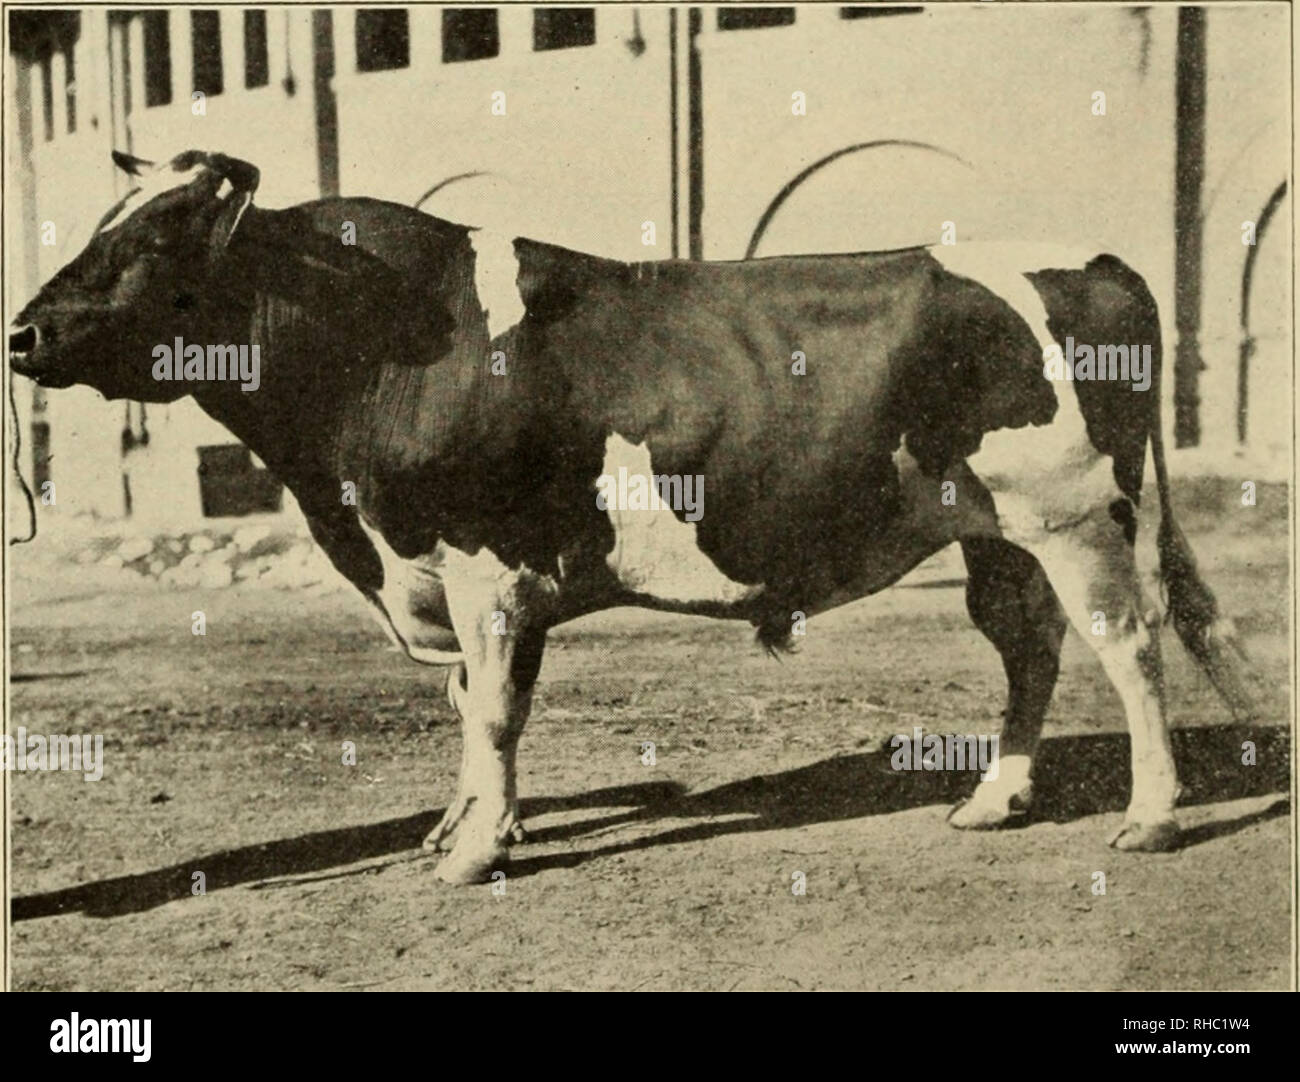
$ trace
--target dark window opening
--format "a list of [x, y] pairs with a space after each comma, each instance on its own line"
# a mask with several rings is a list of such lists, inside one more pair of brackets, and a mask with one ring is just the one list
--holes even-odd
[[209, 95], [219, 95], [223, 90], [222, 54], [220, 24], [220, 13], [215, 10], [195, 10], [190, 13], [193, 63], [193, 90]]
[[442, 59], [444, 63], [470, 61], [498, 56], [500, 47], [497, 14], [494, 9], [463, 9], [444, 9], [442, 13]]
[[151, 11], [142, 13], [144, 46], [145, 106], [150, 107], [169, 104], [172, 100], [169, 25], [167, 11]]
[[361, 9], [356, 12], [356, 50], [358, 70], [364, 72], [387, 70], [408, 67], [410, 62], [409, 41], [410, 36], [408, 15], [406, 9]]
[[890, 7], [879, 7], [854, 6], [840, 8], [840, 17], [844, 19], [855, 19], [910, 14], [922, 12], [924, 8], [920, 6]]
[[266, 12], [262, 10], [251, 10], [243, 12], [244, 55], [245, 59], [245, 88], [265, 87], [269, 82], [269, 57]]
[[535, 51], [541, 51], [593, 45], [596, 39], [595, 26], [595, 10], [591, 8], [562, 8], [558, 9], [539, 9], [533, 12], [533, 47]]
[[282, 485], [270, 471], [256, 467], [246, 446], [237, 444], [199, 446], [198, 474], [202, 510], [204, 517], [221, 517], [280, 511], [282, 502]]
[[45, 142], [53, 139], [54, 132], [53, 111], [53, 91], [52, 64], [50, 55], [46, 54], [40, 61], [41, 92], [42, 102], [43, 136]]
[[726, 7], [718, 9], [718, 30], [739, 30], [791, 25], [795, 23], [795, 9], [791, 7]]
[[63, 51], [65, 59], [65, 105], [67, 113], [67, 132], [74, 133], [77, 129], [75, 50], [70, 47], [65, 47]]
[[9, 31], [8, 44], [11, 53], [34, 64], [44, 55], [52, 49], [70, 50], [79, 38], [81, 26], [81, 13], [77, 11], [35, 10], [10, 9], [9, 14]]

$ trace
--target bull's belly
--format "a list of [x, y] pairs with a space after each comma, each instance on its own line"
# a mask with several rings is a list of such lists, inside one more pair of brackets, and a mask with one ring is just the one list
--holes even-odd
[[[836, 585], [810, 588], [804, 593], [786, 587], [777, 598], [767, 581], [741, 582], [728, 577], [700, 547], [695, 524], [683, 521], [669, 508], [606, 508], [616, 540], [604, 561], [618, 588], [628, 594], [618, 602], [666, 611], [725, 618], [768, 619], [783, 605], [811, 616], [885, 589], [930, 556], [961, 536], [999, 531], [989, 492], [964, 463], [958, 463], [943, 479], [926, 475], [905, 448], [892, 456], [899, 480], [899, 507], [885, 528], [853, 554], [854, 563], [832, 568], [823, 580]], [[613, 436], [606, 445], [605, 475], [616, 475], [619, 469], [651, 475], [649, 450]], [[776, 535], [788, 525], [780, 522], [757, 522], [753, 526]]]
[[[662, 611], [755, 622], [782, 622], [800, 611], [808, 618], [887, 588], [928, 557], [964, 535], [999, 535], [999, 526], [989, 491], [963, 462], [942, 478], [925, 475], [905, 448], [892, 456], [899, 480], [899, 506], [887, 525], [852, 554], [853, 563], [829, 568], [819, 581], [835, 585], [775, 590], [767, 581], [743, 582], [730, 578], [700, 546], [695, 522], [682, 521], [671, 507], [623, 506], [612, 500], [604, 509], [614, 533], [613, 546], [602, 557], [566, 567], [563, 558], [548, 622], [560, 623], [597, 610], [629, 605]], [[364, 593], [383, 629], [413, 660], [443, 665], [461, 660], [460, 646], [451, 625], [446, 596], [446, 553], [441, 545], [416, 560], [398, 557], [379, 532], [361, 522], [383, 565], [383, 587]], [[617, 476], [620, 469], [652, 475], [648, 450], [611, 436], [605, 462], [605, 474]], [[777, 536], [787, 523], [765, 522], [754, 525]]]

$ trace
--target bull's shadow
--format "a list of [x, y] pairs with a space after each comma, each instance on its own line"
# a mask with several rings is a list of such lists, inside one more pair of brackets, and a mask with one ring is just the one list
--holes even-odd
[[[618, 853], [716, 837], [731, 833], [785, 829], [953, 802], [971, 791], [975, 777], [968, 772], [894, 772], [888, 749], [827, 759], [801, 768], [751, 778], [691, 794], [672, 782], [650, 782], [561, 797], [537, 797], [521, 801], [524, 818], [587, 809], [627, 808], [619, 813], [533, 830], [535, 843], [563, 841], [622, 824], [688, 819], [701, 821], [587, 850], [528, 856], [528, 846], [514, 850], [511, 876], [571, 866]], [[12, 899], [13, 921], [77, 912], [100, 918], [144, 911], [191, 895], [193, 869], [203, 869], [208, 891], [286, 876], [305, 875], [416, 850], [442, 814], [438, 811], [213, 853], [165, 868]], [[1288, 791], [1289, 737], [1284, 729], [1225, 726], [1174, 731], [1173, 745], [1184, 790], [1182, 805], [1232, 800]], [[1042, 742], [1038, 757], [1035, 807], [1024, 822], [1066, 822], [1085, 816], [1122, 810], [1127, 803], [1129, 780], [1128, 739], [1120, 734], [1063, 737]], [[1185, 832], [1184, 847], [1290, 811], [1289, 799], [1281, 795], [1269, 808], [1232, 820], [1211, 823]], [[1258, 766], [1241, 766], [1242, 743], [1254, 742]]]
[[[581, 836], [621, 824], [666, 818], [702, 820], [598, 848], [529, 857], [516, 849], [510, 866], [514, 877], [555, 867], [572, 867], [590, 860], [650, 847], [702, 840], [725, 834], [783, 829], [955, 802], [973, 791], [976, 775], [970, 772], [893, 770], [888, 749], [868, 753], [833, 758], [778, 774], [757, 776], [696, 793], [684, 793], [609, 816], [530, 832], [533, 841], [548, 842]], [[1280, 798], [1263, 811], [1184, 830], [1179, 847], [1185, 848], [1289, 812], [1289, 734], [1284, 729], [1233, 725], [1173, 731], [1171, 740], [1183, 790], [1180, 807], [1276, 794]], [[1056, 738], [1043, 741], [1036, 756], [1034, 806], [1015, 826], [1047, 821], [1064, 823], [1090, 815], [1123, 811], [1129, 799], [1130, 763], [1128, 738], [1120, 733]], [[523, 802], [525, 816], [576, 807], [565, 799], [546, 798]], [[1242, 765], [1243, 742], [1254, 743], [1256, 766]], [[605, 806], [618, 804], [611, 793]]]

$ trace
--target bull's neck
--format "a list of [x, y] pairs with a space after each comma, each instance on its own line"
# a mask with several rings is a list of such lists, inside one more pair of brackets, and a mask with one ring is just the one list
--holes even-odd
[[329, 475], [329, 436], [342, 401], [339, 384], [351, 359], [348, 336], [339, 334], [339, 327], [356, 324], [366, 300], [349, 276], [337, 269], [337, 240], [331, 244], [303, 226], [293, 213], [250, 208], [219, 273], [220, 287], [213, 306], [223, 317], [209, 332], [213, 341], [257, 346], [260, 365], [260, 385], [246, 392], [237, 381], [205, 384], [194, 396], [202, 408], [230, 429], [294, 489]]

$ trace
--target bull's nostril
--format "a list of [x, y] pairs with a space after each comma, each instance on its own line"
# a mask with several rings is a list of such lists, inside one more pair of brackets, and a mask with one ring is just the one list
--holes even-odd
[[11, 331], [9, 337], [9, 352], [23, 354], [32, 352], [38, 346], [40, 336], [37, 327], [33, 324], [28, 324]]

